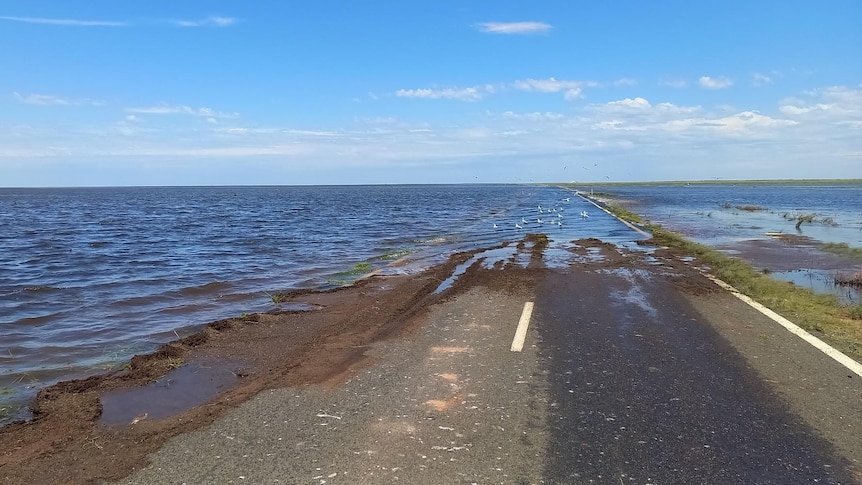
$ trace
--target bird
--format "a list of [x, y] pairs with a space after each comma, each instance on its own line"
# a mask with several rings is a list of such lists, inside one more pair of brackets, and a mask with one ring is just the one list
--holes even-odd
[[522, 218], [522, 224], [526, 224], [529, 222], [524, 218]]
[[542, 224], [542, 220], [541, 218], [537, 218], [537, 222], [538, 224]]
[[497, 229], [498, 227], [496, 223], [494, 223], [493, 226], [493, 228]]
[[570, 197], [565, 197], [567, 198], [562, 199], [566, 202], [570, 202]]
[[522, 226], [516, 223], [515, 222], [515, 227], [518, 229], [522, 229]]
[[588, 211], [583, 211], [579, 214], [584, 218], [588, 218], [589, 216], [587, 212]]

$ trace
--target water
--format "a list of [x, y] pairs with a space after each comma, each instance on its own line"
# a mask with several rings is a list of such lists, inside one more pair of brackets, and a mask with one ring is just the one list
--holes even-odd
[[[757, 267], [769, 271], [772, 276], [821, 293], [833, 294], [845, 303], [859, 303], [861, 294], [857, 289], [835, 286], [833, 282], [835, 274], [862, 271], [862, 262], [821, 250], [822, 243], [845, 244], [852, 248], [862, 248], [862, 183], [836, 183], [823, 185], [788, 184], [784, 185], [713, 185], [619, 186], [593, 187], [594, 191], [610, 194], [632, 210], [653, 222], [693, 240], [745, 259]], [[798, 216], [813, 215], [813, 221], [804, 223], [797, 229]], [[760, 210], [745, 210], [746, 206], [756, 206]]]
[[[328, 288], [353, 282], [360, 267], [386, 274], [411, 274], [446, 260], [455, 251], [482, 250], [470, 261], [489, 267], [529, 264], [530, 244], [519, 250], [515, 245], [527, 232], [548, 234], [545, 265], [559, 268], [580, 263], [586, 257], [572, 252], [573, 240], [592, 237], [634, 249], [638, 234], [567, 190], [552, 187], [513, 185], [462, 185], [456, 186], [216, 187], [0, 189], [0, 423], [26, 415], [26, 402], [40, 388], [60, 380], [81, 377], [117, 368], [135, 354], [150, 352], [160, 344], [191, 333], [208, 322], [244, 313], [277, 309], [268, 294], [289, 289]], [[810, 271], [805, 266], [823, 266], [826, 259], [809, 252], [790, 258], [775, 249], [768, 231], [798, 235], [790, 215], [817, 213], [817, 222], [803, 224], [801, 234], [815, 241], [836, 242], [862, 248], [862, 185], [806, 186], [740, 186], [643, 186], [595, 188], [626, 200], [634, 211], [702, 243], [751, 256], [754, 244], [767, 244], [760, 256], [774, 253], [773, 274], [813, 282], [823, 279], [822, 270]], [[748, 213], [735, 206], [758, 205], [766, 210]], [[450, 287], [457, 275], [441, 284], [440, 292]]]
[[[23, 415], [23, 405], [40, 387], [65, 379], [85, 376], [119, 367], [135, 354], [150, 352], [162, 343], [187, 334], [213, 320], [277, 308], [267, 294], [290, 289], [331, 287], [354, 282], [360, 267], [379, 270], [382, 274], [413, 273], [441, 262], [455, 252], [495, 247], [520, 239], [528, 232], [548, 233], [551, 243], [548, 254], [570, 254], [562, 249], [574, 239], [597, 236], [620, 241], [641, 237], [568, 191], [552, 187], [511, 185], [449, 186], [207, 187], [17, 189], [0, 189], [0, 422]], [[406, 264], [390, 265], [395, 259], [407, 257]], [[589, 220], [578, 216], [584, 209], [591, 213]], [[554, 264], [569, 264], [561, 255]]]

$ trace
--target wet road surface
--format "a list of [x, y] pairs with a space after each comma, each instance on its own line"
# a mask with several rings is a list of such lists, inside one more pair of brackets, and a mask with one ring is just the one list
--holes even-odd
[[545, 367], [550, 380], [549, 443], [543, 478], [550, 483], [847, 483], [841, 460], [826, 440], [817, 437], [745, 364], [745, 359], [723, 340], [669, 282], [649, 271], [619, 269], [548, 275], [537, 287], [535, 324], [541, 337]]
[[[797, 339], [739, 301], [720, 292], [690, 291], [692, 273], [647, 254], [600, 245], [587, 251], [580, 264], [535, 270], [473, 268], [465, 273], [465, 285], [476, 271], [485, 274], [484, 284], [463, 287], [430, 309], [422, 329], [410, 339], [382, 342], [367, 351], [376, 360], [343, 383], [266, 391], [205, 429], [177, 437], [152, 457], [152, 464], [123, 483], [642, 483], [854, 483], [862, 433], [862, 379], [853, 379], [827, 356], [800, 346]], [[521, 353], [509, 350], [526, 301], [536, 302]], [[502, 288], [495, 285], [495, 278], [524, 273]], [[823, 382], [815, 394], [798, 382]], [[770, 342], [760, 349], [746, 347], [751, 339]]]

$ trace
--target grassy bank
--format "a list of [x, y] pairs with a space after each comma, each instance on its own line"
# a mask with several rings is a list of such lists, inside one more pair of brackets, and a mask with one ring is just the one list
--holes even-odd
[[[653, 242], [658, 245], [673, 248], [694, 257], [707, 266], [712, 274], [730, 284], [740, 291], [782, 315], [806, 330], [820, 334], [847, 353], [862, 358], [862, 304], [842, 305], [835, 296], [817, 294], [789, 283], [776, 280], [765, 273], [756, 270], [745, 261], [732, 257], [701, 244], [690, 241], [657, 225], [645, 225], [653, 233]], [[642, 222], [640, 217], [624, 208], [613, 204], [605, 204], [609, 211], [621, 218], [636, 223]]]

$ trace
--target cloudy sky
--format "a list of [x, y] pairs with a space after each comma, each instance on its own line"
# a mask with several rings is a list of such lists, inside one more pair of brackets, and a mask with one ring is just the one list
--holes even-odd
[[0, 3], [0, 186], [449, 183], [820, 178], [862, 178], [862, 2], [856, 1], [556, 1], [356, 1], [264, 2], [154, 0], [145, 2], [32, 0]]

